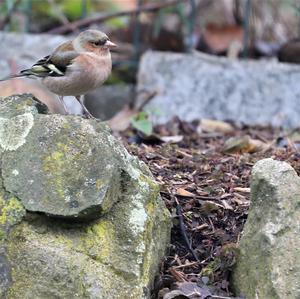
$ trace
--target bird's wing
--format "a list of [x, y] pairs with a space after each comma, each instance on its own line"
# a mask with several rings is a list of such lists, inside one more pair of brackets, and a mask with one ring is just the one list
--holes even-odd
[[71, 42], [66, 42], [58, 47], [52, 54], [45, 57], [36, 62], [30, 69], [27, 69], [20, 72], [20, 76], [30, 76], [41, 77], [41, 78], [50, 76], [55, 77], [60, 76], [64, 76], [68, 66], [71, 64], [74, 59], [80, 55], [79, 53], [75, 51]]

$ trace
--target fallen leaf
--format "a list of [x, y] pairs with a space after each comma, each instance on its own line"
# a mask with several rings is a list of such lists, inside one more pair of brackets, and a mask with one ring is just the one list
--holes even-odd
[[171, 291], [168, 293], [164, 295], [163, 299], [179, 299], [183, 298], [192, 299], [205, 299], [211, 296], [212, 295], [208, 288], [206, 287], [199, 287], [196, 283], [190, 282], [185, 282], [181, 283], [176, 283], [176, 289]]
[[158, 298], [163, 298], [166, 294], [170, 292], [170, 289], [168, 288], [163, 288], [159, 290], [158, 294]]
[[142, 111], [138, 113], [131, 117], [130, 122], [133, 127], [145, 135], [149, 137], [151, 135], [152, 135], [153, 130], [153, 126], [152, 122], [149, 118], [148, 114], [144, 111]]
[[219, 210], [220, 207], [224, 208], [222, 207], [224, 206], [215, 203], [211, 201], [204, 201], [202, 205], [201, 206], [200, 211], [205, 213], [208, 214], [215, 211]]
[[249, 206], [250, 204], [250, 202], [246, 200], [241, 199], [236, 197], [234, 197], [233, 196], [232, 201], [241, 206]]
[[170, 292], [165, 294], [163, 298], [164, 299], [188, 299], [190, 298], [186, 296], [181, 292], [183, 291], [177, 290], [172, 290], [174, 291], [170, 291]]
[[177, 143], [183, 140], [183, 136], [181, 135], [175, 135], [173, 136], [160, 136], [159, 139], [164, 142], [175, 143]]
[[172, 275], [176, 280], [176, 281], [181, 282], [185, 282], [187, 279], [185, 274], [184, 273], [177, 270], [173, 267], [172, 266], [169, 270]]
[[250, 188], [236, 187], [232, 189], [237, 192], [247, 193], [250, 193], [251, 189], [250, 191]]
[[250, 138], [250, 136], [246, 135], [245, 136], [239, 137], [232, 137], [228, 139], [225, 143], [223, 150], [224, 153], [232, 154], [237, 153], [241, 153], [239, 154], [246, 153], [252, 153], [266, 150], [269, 148], [269, 144], [267, 144], [259, 140]]
[[243, 43], [243, 29], [241, 26], [233, 25], [220, 25], [211, 23], [206, 26], [206, 27], [204, 31], [204, 36], [205, 40], [208, 45], [213, 51], [218, 53], [221, 52], [227, 51], [227, 50], [232, 43], [232, 42], [237, 41], [241, 43]]
[[194, 197], [196, 196], [192, 193], [188, 191], [183, 188], [178, 188], [176, 191], [176, 195], [186, 197]]
[[216, 132], [225, 133], [229, 133], [234, 131], [234, 127], [228, 123], [222, 121], [207, 119], [202, 119], [199, 124], [198, 129], [197, 127], [197, 132], [200, 133], [203, 131], [210, 132]]
[[131, 109], [127, 104], [125, 107], [112, 118], [108, 121], [108, 124], [113, 131], [118, 131], [118, 132], [126, 130], [129, 127], [131, 118], [138, 112], [134, 109]]
[[234, 210], [232, 206], [230, 205], [229, 204], [226, 200], [223, 200], [221, 201], [223, 205], [226, 210]]

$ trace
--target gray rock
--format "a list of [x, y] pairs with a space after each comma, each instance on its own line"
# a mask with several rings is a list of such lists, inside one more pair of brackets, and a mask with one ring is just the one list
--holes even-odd
[[[0, 103], [0, 154], [2, 167], [0, 181], [0, 298], [11, 299], [48, 298], [136, 299], [149, 298], [150, 291], [159, 263], [163, 256], [170, 237], [170, 216], [159, 195], [159, 188], [145, 164], [129, 154], [121, 144], [109, 132], [106, 126], [93, 120], [88, 120], [78, 117], [40, 114], [44, 107], [27, 95], [2, 99]], [[77, 218], [93, 216], [94, 221], [73, 222], [77, 212]], [[62, 218], [53, 218], [48, 215], [60, 216]], [[76, 200], [77, 206], [69, 205]], [[22, 203], [27, 210], [26, 215]], [[38, 214], [31, 211], [43, 212]]]
[[0, 41], [3, 46], [0, 49], [0, 77], [4, 77], [10, 75], [11, 72], [10, 65], [13, 61], [15, 63], [16, 71], [20, 71], [21, 70], [29, 67], [38, 60], [45, 56], [50, 54], [54, 49], [62, 43], [67, 41], [71, 38], [67, 38], [64, 36], [57, 35], [37, 34], [13, 33], [0, 32]]
[[[61, 115], [50, 115], [38, 114], [34, 106], [25, 106], [26, 101], [31, 104], [32, 100], [25, 97], [12, 97], [2, 100], [0, 114], [0, 149], [3, 153], [2, 176], [5, 190], [13, 194], [21, 201], [27, 210], [46, 213], [55, 216], [63, 216], [84, 218], [106, 212], [119, 200], [122, 193], [121, 186], [128, 183], [126, 172], [126, 164], [130, 163], [127, 158], [125, 149], [111, 136], [106, 125], [93, 121], [87, 121], [80, 117], [65, 117]], [[30, 168], [30, 175], [27, 174]]]
[[273, 61], [241, 61], [211, 56], [199, 53], [187, 54], [177, 54], [154, 52], [147, 52], [141, 59], [138, 77], [138, 83], [139, 103], [143, 101], [145, 94], [157, 93], [149, 104], [150, 107], [154, 107], [160, 109], [160, 115], [153, 118], [155, 122], [164, 122], [176, 115], [185, 120], [189, 120], [204, 118], [233, 121], [253, 125], [269, 125], [291, 127], [299, 127], [300, 109], [299, 101], [300, 95], [300, 87], [298, 83], [300, 79], [300, 69], [298, 65], [284, 64]]
[[299, 235], [300, 231], [299, 227], [300, 211], [300, 179], [294, 169], [288, 164], [284, 162], [275, 161], [271, 159], [265, 159], [256, 163], [253, 169], [251, 187], [251, 205], [248, 218], [245, 226], [244, 233], [241, 239], [239, 253], [233, 275], [232, 280], [237, 294], [244, 294], [246, 298], [269, 299], [291, 299], [300, 298], [300, 240]]
[[108, 86], [103, 86], [89, 93], [85, 97], [85, 104], [89, 111], [91, 111], [94, 116], [102, 121], [107, 120], [111, 118], [124, 107], [124, 105], [128, 104], [133, 101], [134, 94], [134, 90], [132, 85], [112, 85]]

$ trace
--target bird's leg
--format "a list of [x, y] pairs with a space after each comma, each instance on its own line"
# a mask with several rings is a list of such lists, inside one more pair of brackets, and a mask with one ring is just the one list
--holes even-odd
[[62, 105], [66, 114], [69, 114], [67, 107], [64, 101], [63, 96], [58, 95], [60, 96], [58, 96], [60, 102]]
[[89, 118], [95, 118], [88, 110], [85, 106], [84, 103], [84, 96], [82, 95], [78, 96], [75, 96], [75, 97], [82, 107], [82, 108], [84, 111], [84, 115], [86, 115], [88, 119]]

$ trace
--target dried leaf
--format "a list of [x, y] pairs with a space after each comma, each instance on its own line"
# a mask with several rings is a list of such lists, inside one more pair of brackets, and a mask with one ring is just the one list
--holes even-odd
[[250, 136], [246, 135], [245, 136], [239, 137], [232, 137], [228, 139], [225, 143], [223, 151], [225, 152], [223, 153], [231, 153], [229, 154], [237, 153], [241, 153], [239, 154], [246, 153], [253, 153], [255, 152], [267, 150], [269, 147], [269, 145], [259, 140], [250, 138]]
[[220, 206], [221, 208], [222, 206], [215, 203], [211, 201], [205, 201], [201, 206], [200, 210], [205, 213], [208, 214], [215, 211], [219, 210]]
[[186, 197], [194, 197], [196, 196], [192, 193], [188, 191], [183, 188], [178, 188], [176, 191], [176, 195]]
[[181, 135], [176, 135], [174, 136], [160, 136], [159, 139], [164, 142], [175, 143], [181, 142], [183, 140], [183, 136]]
[[216, 24], [210, 24], [205, 28], [204, 35], [205, 41], [206, 41], [209, 47], [215, 52], [223, 52], [227, 50], [232, 43], [232, 42], [236, 41], [243, 42], [243, 28], [239, 26], [233, 25], [224, 25], [220, 26]]
[[184, 282], [188, 279], [186, 279], [186, 275], [184, 273], [177, 270], [173, 267], [169, 269], [169, 271], [176, 280], [176, 281], [180, 282]]
[[226, 200], [222, 200], [222, 203], [225, 209], [228, 210], [234, 210], [234, 209]]
[[192, 299], [205, 299], [211, 296], [212, 295], [210, 291], [209, 291], [207, 287], [199, 287], [196, 283], [190, 282], [185, 282], [181, 283], [177, 283], [177, 289], [171, 291], [164, 296], [163, 299], [179, 299], [183, 298]]
[[250, 204], [251, 203], [247, 200], [245, 200], [235, 197], [234, 198], [233, 196], [232, 201], [241, 206], [249, 206]]
[[112, 118], [108, 121], [108, 124], [113, 131], [122, 131], [126, 130], [129, 126], [130, 124], [130, 120], [137, 112], [136, 110], [132, 109], [127, 105], [125, 107]]
[[174, 290], [164, 295], [163, 299], [188, 299], [190, 298], [186, 296], [181, 292], [183, 291], [178, 290]]
[[235, 191], [238, 192], [246, 193], [250, 193], [250, 188], [236, 187], [232, 189]]
[[208, 119], [202, 119], [197, 129], [197, 132], [200, 133], [203, 131], [209, 132], [213, 132], [228, 133], [235, 131], [234, 130], [233, 126], [228, 123], [221, 121], [214, 120]]

